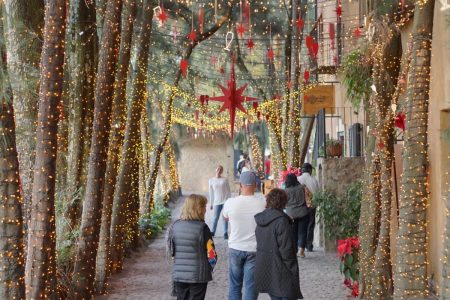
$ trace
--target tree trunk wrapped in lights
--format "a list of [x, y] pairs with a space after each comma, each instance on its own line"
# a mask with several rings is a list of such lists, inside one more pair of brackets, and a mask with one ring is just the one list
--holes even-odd
[[96, 264], [96, 274], [95, 278], [96, 284], [96, 292], [100, 294], [104, 294], [106, 290], [106, 282], [109, 276], [110, 268], [110, 234], [112, 207], [119, 165], [119, 160], [121, 156], [126, 118], [126, 85], [130, 59], [132, 35], [136, 12], [136, 5], [134, 1], [129, 0], [125, 0], [123, 4], [121, 38], [120, 49], [115, 81], [112, 114], [111, 136], [109, 144], [108, 156], [105, 179], [105, 184], [103, 198], [101, 224], [97, 257]]
[[373, 81], [377, 91], [374, 97], [374, 102], [377, 114], [377, 135], [378, 139], [377, 144], [380, 161], [380, 178], [381, 186], [380, 193], [381, 207], [377, 246], [374, 255], [374, 261], [371, 279], [371, 285], [368, 296], [383, 299], [391, 299], [393, 290], [392, 277], [392, 269], [390, 241], [391, 205], [393, 193], [392, 171], [392, 167], [394, 155], [394, 114], [390, 106], [397, 101], [393, 98], [395, 93], [400, 70], [400, 64], [402, 52], [400, 34], [396, 29], [392, 29], [383, 24], [378, 24], [376, 29], [377, 30], [374, 49]]
[[28, 238], [28, 246], [25, 276], [27, 299], [56, 298], [56, 257], [55, 248], [56, 244], [55, 227], [55, 188], [58, 120], [59, 115], [58, 108], [61, 99], [63, 75], [65, 29], [66, 15], [66, 1], [62, 0], [46, 1], [43, 51], [41, 59], [41, 68], [40, 97], [38, 114], [36, 155], [31, 212], [31, 219], [29, 223]]
[[68, 27], [68, 42], [67, 46], [68, 60], [67, 66], [69, 79], [69, 88], [68, 92], [69, 104], [69, 139], [67, 170], [66, 203], [65, 215], [67, 223], [65, 227], [62, 231], [62, 239], [67, 240], [67, 234], [74, 230], [78, 226], [81, 213], [81, 201], [82, 195], [81, 191], [83, 184], [82, 180], [85, 158], [84, 145], [88, 138], [85, 134], [85, 127], [93, 124], [87, 124], [88, 103], [94, 98], [94, 86], [96, 69], [95, 62], [95, 58], [97, 47], [97, 42], [95, 29], [90, 22], [95, 19], [95, 8], [94, 4], [88, 5], [86, 1], [82, 0], [76, 0], [69, 3]]
[[10, 78], [12, 91], [14, 99], [15, 118], [21, 121], [16, 123], [17, 147], [19, 158], [21, 182], [24, 200], [24, 217], [26, 221], [29, 218], [31, 198], [34, 161], [36, 123], [37, 117], [38, 101], [39, 61], [42, 47], [41, 32], [44, 21], [43, 10], [44, 12], [44, 0], [4, 0], [5, 7], [3, 22], [5, 28], [4, 32], [7, 52], [7, 65]]
[[[160, 165], [161, 157], [170, 135], [173, 121], [172, 119], [173, 107], [175, 96], [174, 89], [172, 89], [167, 103], [165, 119], [161, 136], [154, 153], [154, 161], [151, 168], [148, 180], [146, 197], [147, 201], [146, 206], [148, 207], [143, 211], [145, 213], [152, 209], [154, 202], [154, 190], [156, 185], [156, 181]], [[189, 44], [189, 45], [182, 55], [182, 60], [189, 60], [191, 54], [194, 48], [199, 44], [210, 37], [222, 27], [230, 18], [233, 6], [235, 1], [232, 1], [228, 3], [227, 13], [215, 23], [211, 29], [199, 35], [199, 37]], [[174, 79], [173, 87], [177, 87], [182, 75], [181, 69], [178, 69]]]
[[406, 126], [403, 159], [403, 172], [401, 183], [399, 205], [399, 226], [397, 238], [397, 253], [394, 274], [394, 299], [426, 299], [428, 294], [427, 273], [427, 218], [426, 214], [429, 196], [428, 187], [428, 133], [428, 111], [430, 80], [431, 48], [435, 0], [416, 1], [415, 6], [412, 37], [411, 61], [407, 79], [406, 120]]
[[261, 149], [260, 143], [257, 136], [255, 135], [251, 135], [250, 138], [250, 143], [252, 156], [253, 166], [260, 178], [264, 178], [264, 160], [262, 152], [262, 147]]
[[[150, 0], [145, 0], [140, 11], [138, 29], [138, 33], [133, 39], [133, 46], [136, 59], [131, 65], [131, 83], [130, 104], [127, 115], [123, 153], [120, 165], [116, 190], [114, 195], [114, 199], [111, 224], [110, 243], [111, 268], [112, 274], [122, 269], [125, 235], [130, 234], [135, 243], [137, 235], [137, 226], [139, 214], [139, 166], [141, 151], [140, 120], [146, 100], [146, 89], [149, 47], [152, 28], [153, 6], [149, 4]], [[132, 231], [127, 234], [127, 229]]]
[[[24, 270], [24, 253], [23, 234], [22, 197], [20, 193], [20, 185], [18, 156], [16, 147], [15, 126], [13, 102], [12, 94], [9, 79], [6, 73], [6, 63], [3, 59], [5, 51], [4, 46], [0, 44], [0, 75], [2, 82], [0, 90], [1, 103], [0, 112], [0, 135], [1, 139], [0, 146], [0, 229], [0, 299], [25, 299]], [[0, 37], [3, 35], [0, 28]], [[0, 16], [2, 9], [0, 5]]]
[[85, 198], [83, 205], [82, 218], [74, 268], [73, 283], [77, 293], [76, 297], [88, 299], [92, 296], [94, 283], [97, 250], [101, 220], [103, 190], [106, 168], [107, 153], [111, 122], [111, 111], [114, 89], [115, 73], [120, 33], [120, 21], [122, 6], [122, 0], [109, 0], [107, 6], [100, 49], [97, 79], [95, 93], [95, 103], [93, 127]]

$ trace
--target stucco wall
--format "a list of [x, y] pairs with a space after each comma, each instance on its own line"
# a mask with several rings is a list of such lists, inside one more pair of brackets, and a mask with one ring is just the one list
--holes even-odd
[[429, 144], [430, 176], [429, 180], [430, 188], [430, 203], [428, 212], [429, 228], [429, 275], [433, 277], [438, 292], [443, 291], [440, 288], [442, 284], [442, 274], [444, 246], [446, 241], [442, 238], [445, 232], [446, 223], [449, 222], [446, 213], [447, 206], [448, 188], [447, 183], [449, 179], [450, 164], [449, 160], [450, 152], [449, 141], [444, 138], [443, 134], [449, 127], [448, 117], [450, 119], [450, 75], [449, 71], [450, 65], [450, 26], [448, 22], [450, 11], [449, 9], [442, 11], [442, 6], [441, 1], [436, 1], [433, 32], [433, 37], [431, 71], [431, 86], [429, 108]]
[[363, 178], [363, 174], [365, 166], [365, 162], [363, 157], [350, 157], [348, 158], [327, 158], [323, 159], [318, 162], [318, 175], [322, 188], [335, 193], [336, 195], [341, 196], [345, 195], [346, 190], [350, 184]]
[[224, 168], [224, 175], [228, 177], [233, 190], [233, 149], [231, 140], [225, 136], [216, 137], [213, 140], [209, 138], [190, 139], [181, 143], [180, 154], [180, 158], [178, 165], [182, 189], [184, 193], [193, 192], [208, 192], [208, 179], [214, 176], [217, 165], [221, 164]]

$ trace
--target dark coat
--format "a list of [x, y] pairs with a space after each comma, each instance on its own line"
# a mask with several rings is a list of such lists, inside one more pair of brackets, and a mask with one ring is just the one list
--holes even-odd
[[265, 209], [264, 211], [256, 215], [255, 218], [257, 225], [256, 230], [257, 250], [255, 272], [255, 283], [257, 291], [261, 293], [267, 293], [279, 297], [286, 297], [298, 299], [304, 299], [300, 290], [299, 271], [296, 253], [296, 247], [292, 232], [292, 222], [288, 215], [279, 210], [273, 209]]
[[290, 217], [294, 219], [301, 218], [308, 215], [309, 211], [306, 204], [305, 193], [305, 186], [300, 184], [292, 187], [286, 188], [286, 192], [288, 196], [288, 202], [286, 205], [286, 212]]

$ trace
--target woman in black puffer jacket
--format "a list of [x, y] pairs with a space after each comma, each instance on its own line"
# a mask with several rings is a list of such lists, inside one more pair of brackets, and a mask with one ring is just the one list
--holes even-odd
[[272, 300], [280, 300], [303, 299], [300, 289], [299, 272], [295, 242], [293, 238], [291, 218], [282, 211], [287, 202], [287, 196], [286, 192], [280, 189], [273, 189], [268, 194], [266, 200], [266, 209], [262, 212], [256, 215], [255, 218], [257, 224], [256, 231], [257, 249], [255, 271], [255, 284], [256, 288], [259, 293], [268, 293]]

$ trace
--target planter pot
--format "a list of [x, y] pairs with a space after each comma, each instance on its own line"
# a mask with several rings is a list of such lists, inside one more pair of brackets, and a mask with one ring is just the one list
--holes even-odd
[[334, 144], [332, 145], [327, 145], [326, 150], [327, 156], [332, 157], [340, 157], [342, 154], [342, 145], [340, 144]]

